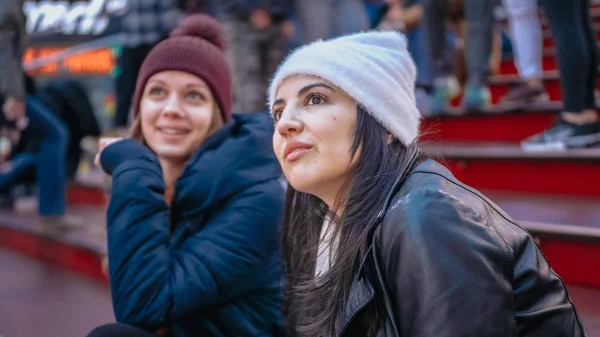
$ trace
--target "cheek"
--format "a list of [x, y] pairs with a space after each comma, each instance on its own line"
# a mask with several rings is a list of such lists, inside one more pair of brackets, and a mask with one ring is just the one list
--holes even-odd
[[349, 119], [342, 116], [333, 115], [316, 125], [314, 132], [316, 144], [320, 154], [310, 164], [320, 167], [315, 171], [320, 171], [324, 176], [342, 174], [350, 169], [353, 160], [351, 152], [354, 138], [354, 126]]
[[155, 125], [159, 115], [159, 113], [150, 112], [144, 109], [144, 113], [140, 113], [141, 123], [141, 128], [143, 137], [148, 141], [152, 139], [153, 132], [154, 128], [154, 124]]
[[282, 163], [282, 153], [283, 139], [276, 131], [273, 136], [273, 150], [279, 162]]
[[189, 118], [191, 125], [195, 138], [205, 138], [210, 129], [213, 122], [214, 114], [212, 108], [189, 108]]
[[350, 151], [352, 147], [354, 130], [353, 126], [346, 119], [333, 114], [325, 119], [321, 119], [320, 123], [313, 123], [313, 134], [320, 150], [327, 158], [335, 158], [338, 160], [345, 158], [349, 161], [350, 159]]

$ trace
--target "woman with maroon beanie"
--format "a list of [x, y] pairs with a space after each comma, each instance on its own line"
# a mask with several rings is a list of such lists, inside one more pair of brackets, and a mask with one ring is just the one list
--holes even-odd
[[112, 188], [107, 216], [109, 272], [114, 310], [117, 322], [96, 328], [89, 336], [275, 336], [281, 327], [280, 292], [281, 269], [278, 248], [278, 225], [282, 219], [284, 193], [278, 179], [281, 175], [271, 144], [273, 127], [268, 114], [231, 115], [231, 76], [224, 52], [224, 41], [217, 21], [201, 13], [185, 19], [172, 33], [170, 38], [160, 43], [149, 53], [140, 70], [133, 104], [136, 115], [130, 139], [103, 140], [97, 162], [112, 179]]

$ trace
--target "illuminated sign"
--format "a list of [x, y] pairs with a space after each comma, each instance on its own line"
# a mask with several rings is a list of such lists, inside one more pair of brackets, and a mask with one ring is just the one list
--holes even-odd
[[29, 0], [24, 2], [23, 10], [27, 18], [27, 30], [30, 35], [34, 35], [37, 33], [57, 33], [65, 35], [99, 35], [105, 32], [109, 26], [110, 22], [110, 16], [114, 16], [122, 14], [128, 9], [128, 0], [93, 0], [81, 1], [41, 0]]
[[[65, 74], [88, 75], [109, 75], [114, 71], [116, 62], [112, 48], [104, 48], [69, 56], [59, 62], [50, 63], [30, 72], [31, 75], [46, 75]], [[49, 56], [65, 50], [67, 48], [28, 48], [24, 55], [24, 63], [35, 59]]]

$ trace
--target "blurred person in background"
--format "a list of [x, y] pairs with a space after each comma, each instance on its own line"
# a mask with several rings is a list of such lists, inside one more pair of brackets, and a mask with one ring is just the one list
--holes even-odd
[[281, 313], [281, 265], [278, 236], [283, 213], [284, 192], [280, 183], [281, 171], [273, 152], [271, 141], [273, 126], [267, 112], [231, 115], [231, 75], [224, 51], [225, 43], [218, 22], [203, 13], [185, 18], [169, 37], [152, 49], [141, 67], [133, 100], [134, 122], [129, 140], [103, 139], [98, 159], [104, 171], [113, 178], [107, 215], [108, 247], [108, 265], [114, 312], [118, 323], [101, 326], [91, 332], [90, 337], [139, 336], [253, 336], [258, 337], [277, 336], [283, 325]]
[[[15, 124], [23, 124], [26, 118], [24, 73], [22, 65], [22, 58], [26, 44], [26, 18], [22, 8], [23, 6], [23, 0], [9, 0], [0, 7], [0, 107], [2, 115], [3, 124], [11, 123]], [[9, 141], [7, 137], [4, 141]]]
[[486, 82], [491, 71], [490, 66], [493, 39], [494, 17], [493, 13], [494, 1], [488, 0], [421, 0], [423, 8], [423, 26], [427, 34], [428, 43], [434, 69], [434, 85], [429, 114], [438, 115], [447, 111], [448, 102], [453, 96], [453, 90], [455, 79], [453, 75], [453, 63], [451, 59], [451, 55], [446, 47], [446, 27], [451, 7], [455, 9], [464, 7], [467, 30], [465, 39], [466, 47], [466, 64], [468, 77], [463, 96], [462, 108], [463, 112], [479, 112], [490, 104], [490, 94]]
[[370, 25], [366, 9], [363, 0], [296, 0], [294, 4], [300, 44], [309, 43], [321, 39], [325, 39], [357, 32], [369, 29]]
[[429, 95], [431, 91], [433, 82], [432, 63], [428, 47], [427, 37], [422, 28], [421, 23], [423, 15], [423, 10], [419, 0], [385, 0], [386, 6], [383, 12], [383, 16], [381, 20], [377, 25], [377, 29], [399, 31], [405, 33], [408, 41], [408, 49], [415, 61], [418, 70], [416, 83], [417, 89], [415, 94], [419, 111], [424, 115], [428, 115], [429, 103]]
[[233, 83], [233, 111], [240, 113], [247, 113], [264, 111], [266, 107], [264, 95], [269, 77], [276, 70], [276, 66], [281, 62], [285, 51], [285, 42], [294, 34], [294, 27], [291, 20], [293, 9], [293, 0], [250, 0], [246, 1], [234, 0], [207, 0], [206, 5], [208, 12], [220, 21], [223, 25], [227, 41], [227, 55], [232, 69]]
[[117, 66], [120, 70], [115, 82], [116, 102], [116, 109], [113, 124], [118, 134], [123, 134], [128, 126], [131, 108], [131, 102], [135, 87], [137, 77], [141, 64], [153, 46], [168, 36], [169, 32], [176, 26], [182, 15], [180, 0], [128, 0], [128, 10], [121, 18], [122, 37], [122, 47], [117, 59]]
[[503, 0], [503, 5], [507, 13], [508, 19], [509, 29], [514, 55], [514, 61], [520, 78], [522, 82], [511, 90], [501, 99], [500, 104], [513, 109], [522, 109], [532, 104], [539, 103], [548, 102], [549, 100], [542, 81], [543, 74], [542, 59], [543, 44], [542, 31], [539, 17], [538, 0]]
[[37, 166], [38, 210], [44, 221], [52, 225], [65, 225], [66, 199], [66, 155], [69, 137], [69, 130], [56, 114], [52, 111], [34, 94], [33, 89], [30, 95], [26, 94], [25, 79], [22, 64], [22, 57], [26, 44], [26, 18], [22, 10], [23, 0], [6, 0], [0, 7], [0, 95], [4, 100], [2, 107], [5, 121], [21, 131], [27, 130], [39, 137], [39, 144], [35, 153], [24, 153], [17, 156], [7, 163], [2, 163], [2, 172], [0, 176], [0, 189], [11, 184], [30, 168]]
[[559, 151], [571, 148], [583, 148], [600, 144], [600, 123], [598, 119], [594, 92], [597, 84], [598, 63], [596, 35], [592, 27], [592, 22], [590, 14], [590, 0], [565, 1], [561, 0], [540, 0], [540, 4], [544, 11], [553, 35], [560, 78], [563, 108], [552, 127], [528, 138], [522, 142], [522, 148], [527, 151]]

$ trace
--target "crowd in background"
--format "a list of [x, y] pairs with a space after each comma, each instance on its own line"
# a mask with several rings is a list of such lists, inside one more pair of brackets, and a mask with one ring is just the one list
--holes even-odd
[[[600, 128], [596, 112], [597, 45], [590, 16], [589, 1], [533, 0], [321, 0], [258, 0], [248, 1], [226, 0], [128, 0], [128, 11], [119, 18], [123, 37], [122, 50], [117, 61], [121, 73], [115, 80], [116, 110], [112, 130], [104, 130], [106, 134], [126, 135], [131, 122], [131, 103], [139, 68], [151, 48], [164, 39], [185, 15], [200, 12], [208, 13], [220, 22], [225, 33], [227, 58], [232, 70], [234, 112], [247, 113], [265, 110], [265, 91], [269, 77], [290, 50], [311, 42], [371, 29], [393, 30], [405, 32], [410, 52], [417, 65], [416, 95], [417, 105], [423, 116], [438, 116], [446, 114], [489, 113], [492, 109], [488, 79], [499, 72], [502, 57], [512, 52], [521, 82], [500, 99], [498, 107], [507, 110], [521, 110], [548, 103], [548, 95], [544, 89], [542, 60], [543, 56], [541, 12], [543, 12], [554, 37], [564, 106], [553, 127], [522, 141], [523, 150], [563, 150], [567, 148], [583, 148], [600, 142]], [[66, 97], [78, 83], [59, 83], [64, 88], [36, 88], [32, 79], [23, 76], [18, 65], [26, 45], [25, 22], [20, 0], [10, 0], [11, 6], [0, 7], [1, 75], [3, 106], [2, 147], [5, 159], [0, 176], [0, 189], [4, 194], [26, 175], [38, 183], [40, 197], [47, 195], [48, 202], [40, 203], [40, 214], [62, 215], [65, 208], [65, 194], [46, 191], [63, 191], [68, 177], [73, 177], [80, 157], [79, 141], [86, 136], [99, 136], [98, 123], [92, 121], [89, 101], [83, 92], [78, 99]], [[506, 27], [500, 24], [497, 13], [502, 7], [506, 17]]]

